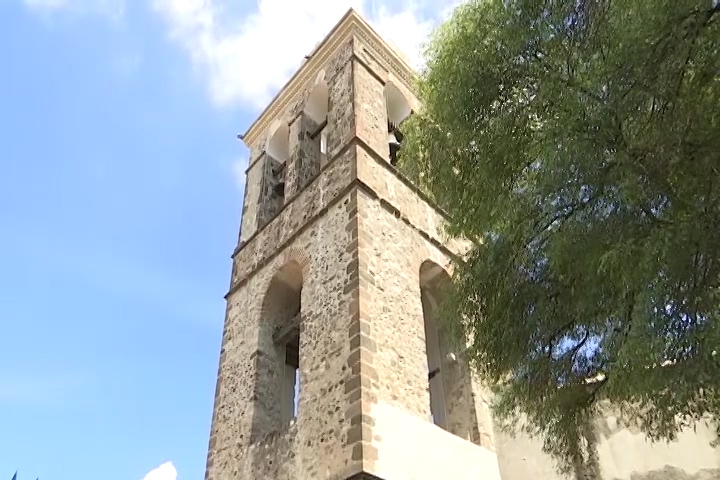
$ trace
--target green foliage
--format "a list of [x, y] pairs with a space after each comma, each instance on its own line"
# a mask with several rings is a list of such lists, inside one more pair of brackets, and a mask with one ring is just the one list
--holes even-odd
[[636, 422], [653, 439], [673, 439], [679, 428], [720, 412], [720, 272], [720, 16], [708, 0], [484, 0], [458, 7], [452, 18], [435, 31], [426, 52], [427, 64], [418, 86], [424, 108], [402, 126], [406, 135], [399, 166], [450, 213], [450, 233], [482, 240], [458, 268], [448, 312], [473, 340], [467, 353], [482, 376], [498, 386], [497, 414], [511, 424], [523, 412], [527, 431], [544, 437], [546, 450], [556, 455], [565, 471], [589, 461], [581, 440], [587, 437], [587, 425], [603, 399], [622, 407], [625, 420]]

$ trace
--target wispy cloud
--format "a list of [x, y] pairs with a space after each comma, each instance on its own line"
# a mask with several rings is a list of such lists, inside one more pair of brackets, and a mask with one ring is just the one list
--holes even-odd
[[152, 470], [143, 477], [143, 480], [177, 480], [177, 472], [175, 468], [171, 462], [167, 462]]
[[421, 46], [434, 25], [445, 15], [448, 9], [458, 4], [461, 0], [397, 0], [391, 1], [363, 0], [259, 0], [254, 11], [232, 14], [229, 0], [153, 0], [154, 10], [165, 19], [170, 31], [170, 37], [186, 50], [197, 72], [206, 80], [211, 100], [218, 106], [233, 106], [238, 105], [259, 109], [265, 105], [299, 66], [301, 61], [350, 7], [355, 8], [388, 40], [396, 44], [410, 59], [414, 66], [419, 66], [421, 61]]
[[23, 0], [24, 5], [31, 10], [41, 14], [48, 14], [62, 12], [66, 12], [78, 14], [92, 14], [105, 16], [113, 20], [119, 20], [124, 17], [125, 9], [125, 0]]

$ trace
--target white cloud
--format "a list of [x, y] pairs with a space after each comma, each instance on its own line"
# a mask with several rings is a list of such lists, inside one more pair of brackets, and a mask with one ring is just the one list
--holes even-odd
[[123, 18], [125, 10], [125, 0], [22, 0], [26, 7], [36, 12], [46, 14], [61, 12], [61, 11], [79, 14], [95, 14], [105, 16], [112, 20], [118, 21]]
[[420, 47], [432, 28], [444, 15], [447, 9], [458, 4], [460, 0], [399, 0], [389, 1], [367, 0], [259, 0], [254, 11], [238, 13], [230, 10], [231, 0], [153, 0], [153, 7], [165, 20], [170, 30], [170, 36], [187, 51], [197, 72], [206, 80], [212, 101], [218, 106], [241, 105], [257, 109], [263, 108], [299, 66], [301, 61], [330, 30], [350, 7], [356, 8], [387, 40], [395, 43], [417, 67], [421, 61]]
[[143, 480], [177, 480], [177, 472], [175, 468], [171, 462], [166, 462], [155, 469], [146, 474]]

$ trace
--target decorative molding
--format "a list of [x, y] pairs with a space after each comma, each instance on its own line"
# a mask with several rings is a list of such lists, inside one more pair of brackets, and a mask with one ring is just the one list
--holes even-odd
[[288, 106], [298, 95], [305, 86], [316, 78], [318, 74], [326, 65], [331, 56], [338, 51], [340, 47], [356, 35], [377, 52], [386, 63], [385, 67], [392, 71], [409, 89], [413, 89], [414, 79], [417, 74], [404, 58], [379, 35], [352, 7], [342, 18], [311, 54], [311, 58], [302, 65], [241, 137], [243, 141], [248, 147], [252, 148], [260, 137], [265, 133], [272, 122], [285, 114]]

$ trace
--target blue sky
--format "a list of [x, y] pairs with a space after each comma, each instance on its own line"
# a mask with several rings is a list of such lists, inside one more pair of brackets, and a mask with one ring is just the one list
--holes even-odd
[[[18, 479], [69, 480], [185, 480], [203, 478], [230, 261], [237, 240], [247, 151], [236, 139], [295, 70], [299, 62], [350, 6], [355, 6], [417, 63], [422, 39], [455, 1], [272, 0], [211, 2], [207, 0], [0, 0], [0, 305], [0, 480], [19, 470]], [[290, 43], [284, 34], [298, 32]]]

